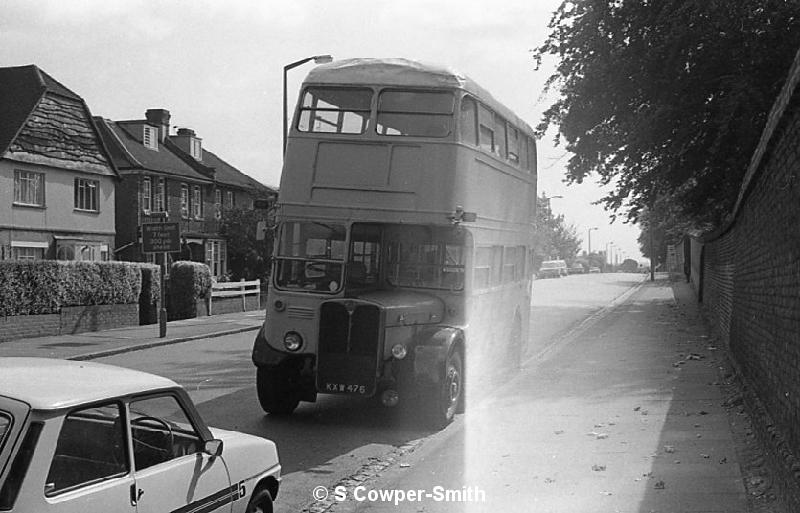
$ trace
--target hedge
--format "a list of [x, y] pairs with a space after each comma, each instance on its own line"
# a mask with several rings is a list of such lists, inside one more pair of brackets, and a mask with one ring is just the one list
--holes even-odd
[[170, 269], [169, 288], [169, 320], [193, 318], [197, 317], [197, 301], [209, 297], [212, 282], [210, 269], [206, 264], [189, 261], [178, 261], [173, 263]]
[[123, 304], [139, 303], [142, 284], [140, 264], [125, 262], [81, 262], [43, 260], [39, 261], [0, 261], [0, 316], [27, 315], [58, 313], [61, 307], [70, 306]]
[[161, 271], [159, 265], [142, 263], [138, 264], [141, 270], [142, 282], [141, 292], [139, 302], [140, 324], [142, 325], [158, 323], [158, 307], [160, 299], [161, 287]]

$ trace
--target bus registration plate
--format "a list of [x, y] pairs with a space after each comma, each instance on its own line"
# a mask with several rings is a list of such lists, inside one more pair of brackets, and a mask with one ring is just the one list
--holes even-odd
[[366, 394], [367, 390], [367, 386], [365, 385], [349, 384], [333, 383], [325, 382], [325, 392], [338, 393]]

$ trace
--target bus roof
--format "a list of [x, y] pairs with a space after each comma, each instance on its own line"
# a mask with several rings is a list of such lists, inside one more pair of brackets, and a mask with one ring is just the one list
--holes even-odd
[[456, 88], [466, 91], [485, 103], [491, 108], [524, 131], [531, 137], [535, 137], [532, 129], [527, 123], [498, 101], [486, 90], [468, 77], [452, 69], [438, 65], [423, 63], [402, 58], [354, 58], [335, 61], [315, 67], [308, 74], [304, 83], [334, 85], [350, 84], [376, 86], [399, 86], [445, 88]]

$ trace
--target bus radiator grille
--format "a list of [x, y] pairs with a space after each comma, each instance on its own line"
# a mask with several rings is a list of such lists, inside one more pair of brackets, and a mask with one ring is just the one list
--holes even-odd
[[[344, 304], [337, 302], [329, 302], [322, 305], [320, 315], [319, 342], [319, 351], [317, 373], [317, 387], [321, 392], [352, 393], [360, 395], [374, 395], [380, 350], [380, 309], [372, 305], [357, 305], [350, 314]], [[340, 385], [346, 385], [342, 391]]]

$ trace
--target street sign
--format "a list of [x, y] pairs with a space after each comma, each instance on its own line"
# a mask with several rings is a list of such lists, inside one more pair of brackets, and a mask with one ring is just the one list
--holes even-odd
[[148, 253], [153, 253], [176, 252], [180, 251], [180, 230], [179, 223], [176, 222], [168, 223], [152, 223], [142, 224], [142, 251]]

